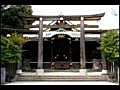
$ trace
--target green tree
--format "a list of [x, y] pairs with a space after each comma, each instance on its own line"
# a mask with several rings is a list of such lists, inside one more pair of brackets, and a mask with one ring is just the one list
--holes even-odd
[[100, 42], [101, 46], [101, 50], [105, 58], [109, 64], [108, 66], [108, 70], [109, 74], [113, 75], [112, 76], [111, 79], [114, 81], [119, 81], [118, 78], [119, 80], [118, 76], [119, 78], [118, 70], [119, 72], [119, 61], [120, 63], [119, 54], [119, 31], [117, 30], [110, 30], [102, 34], [101, 43]]
[[3, 64], [7, 63], [19, 63], [17, 62], [21, 60], [21, 46], [20, 45], [28, 41], [28, 39], [26, 38], [20, 37], [17, 33], [13, 33], [13, 35], [12, 33], [10, 37], [7, 37], [1, 36], [1, 51], [0, 55], [1, 59], [1, 64], [5, 65]]
[[110, 30], [102, 34], [101, 41], [100, 45], [101, 43], [101, 48], [102, 52], [106, 59], [107, 60], [111, 62], [115, 61], [113, 62], [119, 62], [119, 44], [118, 46], [119, 42], [119, 34], [118, 30]]
[[33, 20], [28, 20], [30, 21], [26, 20], [23, 16], [22, 18], [21, 15], [32, 15], [32, 9], [30, 5], [2, 5], [1, 8], [2, 13], [1, 14], [1, 24], [2, 28], [24, 28], [24, 25], [31, 25], [33, 22]]
[[16, 33], [12, 33], [10, 37], [6, 37], [1, 35], [1, 40], [0, 38], [1, 46], [1, 54], [0, 52], [1, 62], [0, 60], [2, 67], [5, 67], [6, 69], [6, 81], [12, 81], [10, 80], [14, 79], [15, 75], [16, 75], [16, 71], [18, 68], [19, 61], [20, 63], [22, 59], [21, 58], [22, 49], [21, 46], [22, 44], [28, 41], [28, 39], [26, 38], [21, 37], [21, 36]]

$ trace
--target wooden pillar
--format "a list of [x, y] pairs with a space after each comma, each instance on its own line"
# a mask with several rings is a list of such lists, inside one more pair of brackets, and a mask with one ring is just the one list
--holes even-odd
[[[106, 62], [105, 58], [101, 50], [101, 54], [102, 62], [101, 60], [102, 64], [102, 69], [106, 70], [107, 69]], [[100, 35], [100, 40], [101, 38], [101, 36], [102, 32]]]
[[102, 69], [106, 70], [107, 69], [106, 62], [105, 58], [101, 52], [102, 60]]
[[52, 69], [54, 68], [53, 55], [53, 41], [51, 39], [51, 64], [50, 62], [51, 66], [51, 70]]
[[[19, 64], [19, 68], [22, 69], [22, 50], [23, 52], [22, 47], [24, 45], [20, 44], [21, 52], [20, 58], [21, 56]], [[24, 34], [20, 33], [20, 37], [23, 37], [23, 35]]]
[[69, 50], [69, 54], [70, 64], [70, 68], [72, 68], [72, 50], [71, 43], [72, 45], [71, 37], [69, 43], [70, 45]]
[[53, 41], [51, 39], [51, 63], [53, 60]]
[[80, 40], [80, 63], [81, 69], [85, 69], [86, 68], [85, 65], [85, 60], [86, 62], [85, 58], [86, 60], [85, 55], [85, 38], [84, 25], [84, 17], [81, 17], [81, 27]]
[[[17, 74], [21, 74], [22, 72], [22, 44], [20, 44], [20, 50], [21, 48], [20, 56], [20, 60], [18, 61], [17, 70]], [[21, 37], [23, 37], [23, 34], [21, 33], [18, 35]]]
[[38, 40], [38, 69], [43, 69], [43, 23], [42, 18], [40, 18], [39, 23], [39, 27]]
[[[107, 73], [107, 69], [106, 62], [105, 58], [101, 50], [101, 54], [102, 62], [101, 60], [102, 64], [102, 70], [103, 74], [106, 74]], [[101, 38], [101, 36], [102, 32], [100, 35], [100, 40]]]

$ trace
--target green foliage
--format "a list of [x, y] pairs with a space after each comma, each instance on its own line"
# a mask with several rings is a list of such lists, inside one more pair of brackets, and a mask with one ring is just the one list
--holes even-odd
[[4, 8], [8, 6], [4, 5], [2, 5], [1, 10], [2, 11], [1, 16], [1, 21], [2, 23], [1, 24], [3, 28], [24, 28], [24, 25], [31, 25], [33, 22], [33, 20], [27, 21], [28, 20], [24, 20], [26, 19], [20, 16], [21, 15], [32, 15], [32, 10], [30, 5], [12, 5], [8, 7], [10, 8], [6, 9]]
[[3, 64], [7, 63], [17, 63], [21, 58], [21, 46], [20, 45], [26, 42], [27, 40], [28, 42], [28, 39], [18, 36], [17, 33], [13, 33], [10, 37], [7, 37], [1, 36], [1, 51], [0, 55], [1, 59], [1, 64], [5, 65]]
[[100, 45], [101, 43], [101, 48], [102, 52], [107, 60], [111, 61], [112, 63], [112, 61], [119, 62], [119, 44], [118, 46], [119, 42], [119, 34], [118, 30], [110, 30], [102, 34], [101, 41]]
[[15, 45], [19, 45], [19, 46], [24, 43], [28, 41], [30, 39], [24, 38], [16, 33], [12, 33], [10, 37], [9, 36], [9, 40], [13, 42]]

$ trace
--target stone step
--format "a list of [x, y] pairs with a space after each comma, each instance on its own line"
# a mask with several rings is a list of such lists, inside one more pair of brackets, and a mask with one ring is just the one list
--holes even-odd
[[29, 75], [22, 76], [24, 75], [21, 76], [18, 76], [16, 80], [19, 81], [41, 81], [39, 80], [44, 81], [107, 81], [108, 80], [108, 76], [103, 75], [105, 76], [43, 76]]
[[62, 70], [58, 70], [56, 69], [57, 70], [52, 69], [54, 70], [50, 69], [52, 70], [48, 69], [43, 70], [46, 72], [79, 72], [79, 69], [70, 69]]

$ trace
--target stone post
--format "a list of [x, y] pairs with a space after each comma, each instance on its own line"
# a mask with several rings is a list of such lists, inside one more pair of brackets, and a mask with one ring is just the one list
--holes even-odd
[[[20, 44], [21, 51], [20, 56], [20, 60], [18, 62], [17, 69], [16, 73], [18, 74], [22, 74], [22, 44]], [[18, 35], [21, 37], [23, 37], [23, 34], [21, 33]]]

